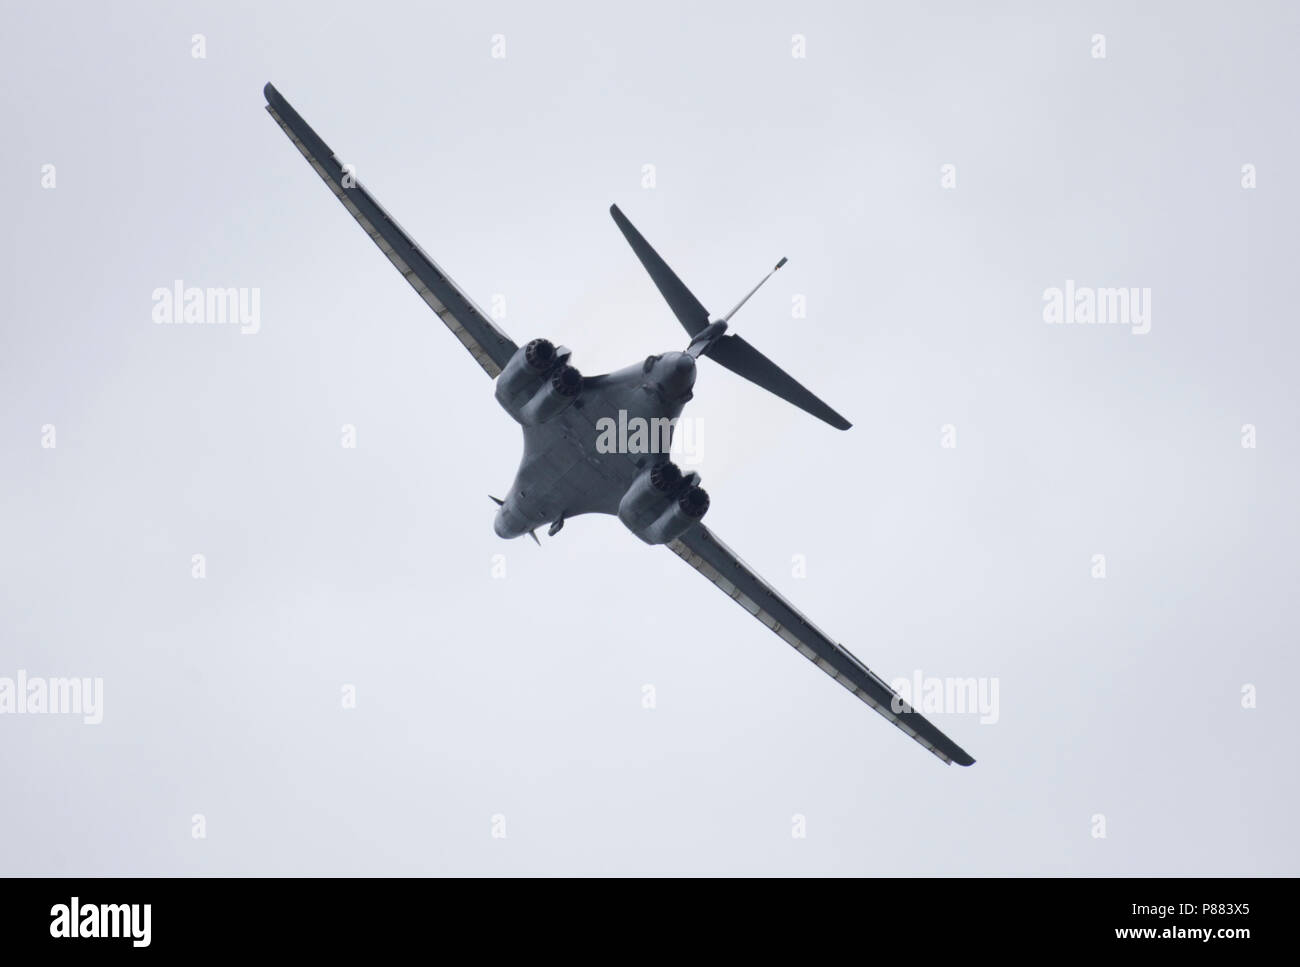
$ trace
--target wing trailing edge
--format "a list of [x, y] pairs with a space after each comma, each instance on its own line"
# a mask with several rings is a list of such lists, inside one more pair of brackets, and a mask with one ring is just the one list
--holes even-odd
[[399, 225], [341, 162], [324, 141], [271, 83], [264, 86], [268, 112], [360, 226], [423, 300], [439, 317], [491, 378], [497, 376], [518, 348], [514, 342], [492, 322]]

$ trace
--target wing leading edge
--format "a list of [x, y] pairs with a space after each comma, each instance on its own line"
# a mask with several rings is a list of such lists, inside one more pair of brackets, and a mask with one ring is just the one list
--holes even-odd
[[908, 705], [881, 679], [848, 651], [831, 640], [754, 572], [702, 524], [697, 523], [668, 545], [676, 553], [794, 648], [914, 740], [945, 762], [968, 766], [976, 761], [942, 732]]
[[348, 173], [328, 146], [269, 82], [264, 89], [268, 111], [348, 211], [422, 298], [444, 322], [491, 377], [497, 377], [518, 347], [512, 340], [492, 323], [365, 189]]

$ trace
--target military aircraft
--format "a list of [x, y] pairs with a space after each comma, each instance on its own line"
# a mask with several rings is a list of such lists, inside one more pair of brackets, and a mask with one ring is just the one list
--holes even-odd
[[726, 315], [715, 320], [616, 206], [610, 208], [614, 220], [690, 338], [685, 350], [660, 353], [614, 373], [585, 377], [571, 364], [571, 351], [539, 337], [521, 347], [492, 322], [388, 214], [291, 105], [269, 82], [264, 89], [268, 112], [362, 228], [495, 383], [495, 398], [523, 429], [523, 458], [506, 498], [498, 498], [494, 529], [501, 538], [517, 538], [545, 526], [553, 537], [568, 518], [593, 513], [616, 515], [642, 542], [665, 545], [831, 677], [943, 762], [971, 766], [973, 758], [922, 716], [852, 654], [822, 632], [754, 572], [701, 522], [710, 504], [697, 472], [683, 473], [663, 452], [643, 453], [597, 445], [608, 420], [674, 421], [691, 398], [699, 358], [708, 358], [839, 429], [848, 430], [850, 423], [737, 334], [728, 333], [728, 323], [738, 310], [785, 262], [784, 258]]

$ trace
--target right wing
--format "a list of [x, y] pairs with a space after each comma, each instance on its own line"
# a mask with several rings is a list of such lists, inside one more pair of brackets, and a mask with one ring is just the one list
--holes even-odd
[[519, 347], [491, 321], [420, 248], [357, 181], [349, 175], [328, 146], [269, 82], [264, 89], [268, 111], [345, 207], [415, 290], [465, 346], [488, 374], [495, 379]]
[[696, 523], [668, 546], [780, 637], [911, 738], [945, 762], [970, 766], [975, 760], [941, 731], [915, 711], [882, 680], [853, 655], [814, 626], [784, 598], [754, 572], [701, 523]]

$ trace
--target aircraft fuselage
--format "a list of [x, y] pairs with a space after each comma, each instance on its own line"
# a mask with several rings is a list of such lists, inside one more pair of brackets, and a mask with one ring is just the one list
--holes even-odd
[[[691, 397], [696, 374], [695, 358], [683, 352], [668, 352], [609, 374], [582, 379], [581, 390], [565, 408], [547, 419], [533, 420], [527, 405], [513, 404], [497, 393], [503, 407], [523, 425], [523, 456], [515, 478], [495, 517], [494, 530], [499, 537], [512, 538], [583, 513], [619, 514], [620, 503], [639, 474], [657, 462], [666, 461], [672, 426]], [[622, 446], [609, 447], [609, 421], [622, 426], [637, 420], [667, 430], [656, 452], [629, 452]]]

